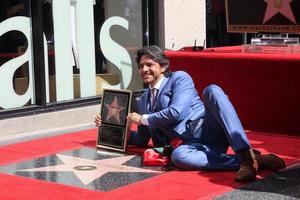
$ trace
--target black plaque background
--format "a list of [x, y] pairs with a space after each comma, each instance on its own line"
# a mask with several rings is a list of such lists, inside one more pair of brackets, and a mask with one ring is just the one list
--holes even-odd
[[123, 149], [123, 148], [125, 141], [125, 134], [126, 128], [115, 126], [109, 125], [105, 125], [105, 124], [99, 129], [100, 135], [99, 133], [98, 143], [104, 145], [106, 145], [112, 147]]
[[[125, 151], [126, 146], [127, 132], [127, 120], [126, 118], [130, 109], [132, 92], [128, 90], [115, 90], [105, 89], [103, 93], [101, 108], [101, 112], [102, 124], [98, 131], [97, 147], [110, 149], [120, 151]], [[108, 107], [112, 104], [116, 96], [118, 106], [123, 108], [119, 113], [119, 122], [115, 117], [107, 118], [109, 111]]]

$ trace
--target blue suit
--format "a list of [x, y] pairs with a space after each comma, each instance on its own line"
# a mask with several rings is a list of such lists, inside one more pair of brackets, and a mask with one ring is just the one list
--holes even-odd
[[164, 79], [158, 93], [157, 100], [158, 102], [155, 110], [151, 111], [149, 106], [150, 96], [150, 91], [148, 88], [141, 97], [138, 103], [138, 114], [149, 114], [148, 121], [150, 126], [140, 125], [137, 132], [133, 132], [130, 136], [128, 143], [141, 146], [145, 146], [151, 137], [155, 146], [164, 146], [174, 138], [178, 138], [184, 141], [181, 145], [174, 150], [171, 156], [172, 161], [176, 167], [183, 169], [195, 170], [200, 169], [223, 169], [228, 170], [239, 169], [239, 157], [236, 155], [227, 155], [226, 152], [230, 145], [236, 153], [241, 149], [251, 148], [240, 121], [230, 101], [221, 88], [215, 85], [211, 85], [204, 89], [203, 94], [203, 103], [201, 100], [195, 88], [192, 78], [185, 72], [181, 71], [176, 71]]

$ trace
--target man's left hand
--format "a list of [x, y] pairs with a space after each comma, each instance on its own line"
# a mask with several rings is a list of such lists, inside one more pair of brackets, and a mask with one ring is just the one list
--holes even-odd
[[142, 124], [141, 123], [141, 118], [143, 117], [139, 114], [135, 112], [131, 113], [129, 113], [127, 117], [127, 119], [130, 124], [134, 123], [138, 125]]

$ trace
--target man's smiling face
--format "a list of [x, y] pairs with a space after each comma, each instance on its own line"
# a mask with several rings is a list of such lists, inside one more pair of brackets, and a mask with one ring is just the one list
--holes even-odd
[[163, 77], [163, 73], [165, 72], [165, 67], [161, 67], [160, 64], [151, 59], [150, 56], [149, 56], [145, 54], [140, 58], [139, 65], [139, 72], [144, 82], [152, 87]]

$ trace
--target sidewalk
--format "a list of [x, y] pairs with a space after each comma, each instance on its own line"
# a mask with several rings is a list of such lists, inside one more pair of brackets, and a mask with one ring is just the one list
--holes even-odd
[[11, 144], [18, 142], [31, 140], [33, 139], [52, 136], [56, 135], [69, 133], [71, 132], [90, 129], [95, 128], [94, 121], [95, 114], [100, 111], [100, 105], [95, 105], [93, 106], [89, 106], [59, 111], [53, 112], [43, 113], [35, 115], [20, 117], [6, 119], [0, 120], [0, 145]]

